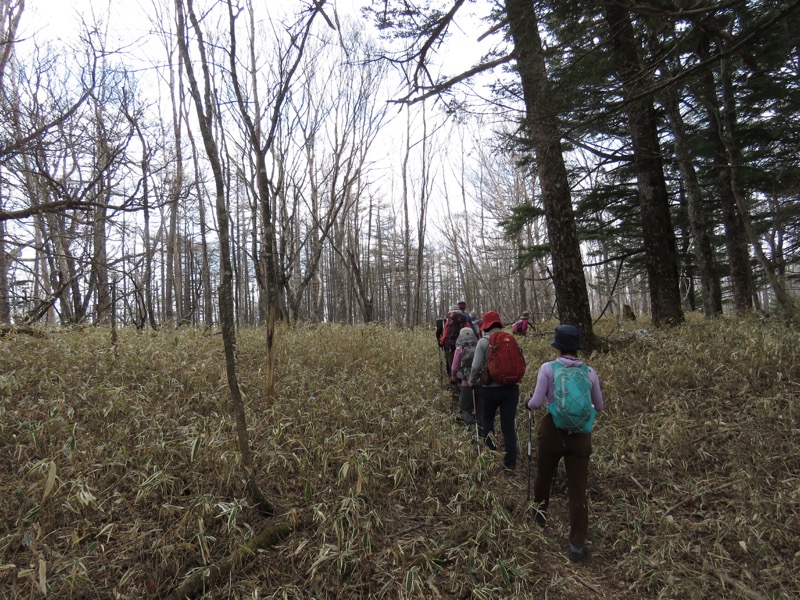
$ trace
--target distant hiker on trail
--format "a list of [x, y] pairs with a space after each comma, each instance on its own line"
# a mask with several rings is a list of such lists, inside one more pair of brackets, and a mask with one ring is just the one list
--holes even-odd
[[524, 311], [519, 318], [512, 326], [512, 333], [524, 337], [526, 336], [529, 324], [530, 313], [528, 311]]
[[479, 332], [475, 324], [472, 316], [472, 312], [468, 313], [466, 310], [466, 302], [462, 300], [457, 303], [458, 308], [464, 313], [467, 319], [468, 324], [473, 330], [477, 336]]
[[[462, 328], [469, 327], [467, 316], [457, 305], [452, 305], [444, 321], [442, 334], [440, 340], [440, 345], [443, 349], [444, 353], [444, 358], [448, 380], [452, 377], [451, 370], [458, 337]], [[460, 391], [458, 385], [452, 384], [451, 386], [452, 404], [457, 405], [459, 401]]]
[[559, 351], [559, 358], [540, 366], [533, 395], [525, 401], [530, 411], [540, 407], [547, 401], [547, 413], [540, 423], [537, 434], [537, 466], [534, 484], [534, 500], [538, 505], [536, 520], [541, 526], [545, 526], [552, 482], [560, 460], [564, 456], [567, 479], [570, 528], [568, 553], [572, 562], [580, 562], [589, 554], [585, 545], [588, 527], [587, 482], [592, 443], [591, 432], [596, 412], [605, 409], [597, 372], [576, 357], [581, 345], [581, 335], [578, 326], [563, 324], [556, 327], [551, 346]]
[[459, 404], [460, 414], [465, 424], [469, 426], [477, 424], [476, 417], [478, 413], [478, 392], [470, 386], [469, 379], [476, 346], [478, 341], [477, 337], [471, 327], [463, 327], [457, 340], [451, 371], [451, 382], [460, 386]]
[[439, 353], [440, 384], [444, 384], [444, 376], [445, 372], [443, 350], [443, 341], [444, 326], [445, 318], [436, 319], [436, 326], [435, 335], [437, 342]]
[[480, 386], [481, 409], [478, 432], [488, 448], [495, 450], [494, 433], [495, 416], [499, 408], [501, 430], [503, 435], [505, 454], [503, 461], [506, 472], [514, 472], [517, 460], [517, 439], [515, 427], [515, 420], [519, 395], [519, 384], [525, 372], [525, 362], [521, 350], [512, 335], [502, 331], [503, 324], [498, 313], [492, 311], [484, 313], [480, 328], [483, 334], [476, 347], [469, 381], [473, 387]]
[[479, 331], [480, 323], [481, 325], [481, 320], [476, 310], [472, 310], [469, 314], [471, 320], [473, 325], [473, 328], [476, 332], [476, 336]]

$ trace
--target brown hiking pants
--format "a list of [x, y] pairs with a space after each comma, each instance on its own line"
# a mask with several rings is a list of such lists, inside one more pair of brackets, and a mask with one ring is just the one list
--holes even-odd
[[570, 528], [569, 541], [575, 548], [582, 548], [585, 543], [588, 527], [587, 487], [589, 462], [592, 449], [591, 434], [570, 434], [555, 427], [551, 416], [548, 412], [539, 425], [537, 435], [537, 466], [534, 484], [534, 500], [544, 512], [548, 507], [553, 481], [560, 459], [564, 458], [567, 480]]

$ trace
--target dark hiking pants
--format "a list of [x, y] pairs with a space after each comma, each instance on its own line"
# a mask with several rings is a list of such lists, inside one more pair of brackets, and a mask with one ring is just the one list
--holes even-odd
[[450, 377], [451, 373], [451, 368], [455, 352], [455, 346], [443, 345], [444, 352], [446, 371], [448, 378]]
[[460, 410], [461, 416], [466, 425], [471, 425], [476, 424], [480, 414], [480, 406], [479, 389], [463, 385], [460, 389]]
[[576, 548], [582, 548], [586, 541], [588, 526], [587, 486], [589, 462], [592, 449], [591, 434], [570, 434], [555, 427], [551, 416], [548, 412], [539, 425], [537, 435], [537, 466], [534, 484], [534, 500], [544, 512], [549, 503], [552, 484], [560, 459], [564, 458], [566, 472], [570, 527], [569, 542]]
[[454, 383], [449, 380], [451, 373], [451, 368], [455, 352], [455, 346], [449, 346], [443, 345], [448, 379], [451, 397], [451, 403], [453, 408], [456, 409], [459, 403], [460, 387], [458, 380]]
[[489, 435], [494, 436], [494, 425], [496, 413], [500, 412], [500, 425], [504, 440], [504, 466], [511, 469], [515, 468], [518, 454], [515, 421], [519, 396], [519, 385], [508, 385], [506, 386], [483, 386], [480, 391], [481, 416], [479, 422], [479, 434], [486, 442], [487, 447], [494, 449], [494, 443]]

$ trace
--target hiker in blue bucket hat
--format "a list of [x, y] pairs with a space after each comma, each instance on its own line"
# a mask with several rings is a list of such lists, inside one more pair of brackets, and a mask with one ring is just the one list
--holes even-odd
[[540, 366], [533, 394], [525, 403], [531, 412], [547, 403], [547, 413], [540, 423], [537, 432], [537, 464], [534, 485], [534, 502], [536, 506], [536, 522], [544, 527], [552, 484], [560, 459], [564, 458], [567, 479], [570, 528], [568, 554], [572, 562], [580, 562], [588, 556], [588, 549], [585, 544], [588, 528], [587, 482], [592, 443], [591, 433], [596, 412], [604, 410], [604, 402], [597, 373], [577, 357], [581, 346], [581, 331], [576, 325], [562, 323], [555, 330], [551, 346], [560, 353], [556, 360], [545, 362]]

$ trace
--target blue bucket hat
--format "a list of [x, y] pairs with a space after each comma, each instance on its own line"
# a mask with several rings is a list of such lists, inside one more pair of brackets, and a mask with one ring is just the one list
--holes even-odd
[[549, 346], [565, 352], [575, 352], [581, 348], [581, 334], [580, 330], [577, 326], [569, 324], [563, 324], [555, 327], [554, 337]]

